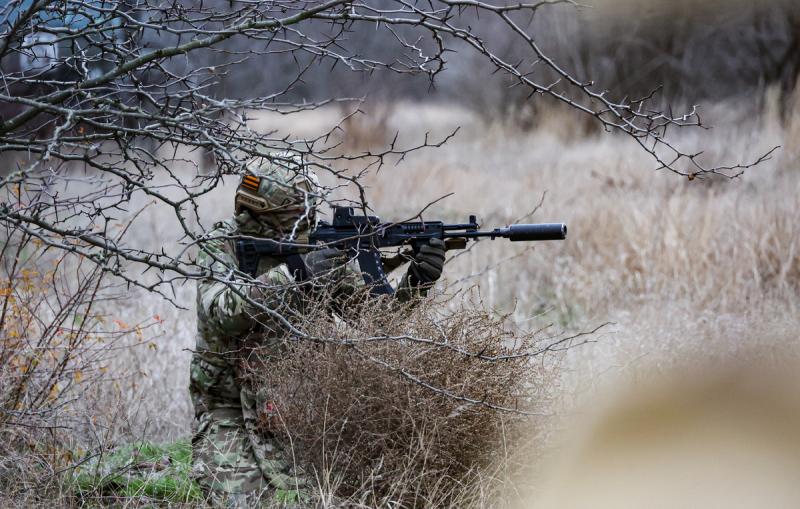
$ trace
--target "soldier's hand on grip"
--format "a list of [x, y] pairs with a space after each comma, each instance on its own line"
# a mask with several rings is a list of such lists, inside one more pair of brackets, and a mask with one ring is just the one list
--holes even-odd
[[329, 274], [334, 270], [345, 265], [347, 260], [345, 252], [339, 249], [331, 248], [326, 248], [313, 251], [305, 255], [304, 260], [310, 277], [316, 277]]
[[270, 271], [267, 271], [255, 279], [254, 283], [248, 287], [248, 294], [250, 298], [257, 302], [263, 303], [264, 299], [268, 294], [270, 289], [274, 289], [276, 283], [272, 280]]
[[434, 238], [428, 240], [427, 244], [422, 245], [408, 269], [409, 281], [413, 286], [430, 285], [439, 279], [442, 273], [445, 260], [445, 242], [440, 239]]

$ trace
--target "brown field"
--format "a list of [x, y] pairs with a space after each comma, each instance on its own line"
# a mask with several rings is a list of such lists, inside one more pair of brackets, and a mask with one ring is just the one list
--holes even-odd
[[[473, 212], [487, 229], [515, 222], [567, 222], [568, 240], [527, 246], [513, 245], [502, 240], [482, 243], [447, 265], [442, 292], [475, 284], [487, 309], [511, 313], [519, 327], [538, 328], [552, 324], [546, 333], [589, 330], [610, 321], [587, 343], [551, 360], [560, 364], [550, 392], [549, 412], [557, 417], [570, 416], [581, 402], [593, 399], [610, 381], [647, 378], [677, 365], [717, 365], [751, 355], [779, 355], [785, 345], [795, 346], [800, 319], [800, 182], [800, 107], [784, 126], [769, 106], [759, 116], [746, 116], [733, 104], [719, 104], [706, 114], [716, 127], [712, 130], [674, 133], [681, 146], [703, 149], [711, 162], [747, 161], [776, 145], [782, 146], [773, 158], [734, 180], [720, 178], [688, 181], [672, 174], [655, 172], [651, 161], [628, 140], [608, 134], [588, 134], [583, 122], [563, 113], [550, 113], [533, 132], [484, 120], [456, 107], [407, 103], [357, 116], [344, 125], [343, 142], [353, 151], [388, 143], [399, 131], [399, 144], [419, 142], [426, 131], [435, 139], [461, 127], [457, 135], [441, 148], [421, 151], [366, 177], [370, 205], [385, 219], [407, 219], [433, 201], [423, 216], [460, 222]], [[124, 299], [100, 304], [105, 312], [129, 325], [159, 318], [142, 346], [120, 352], [109, 367], [114, 372], [127, 374], [104, 397], [123, 413], [115, 417], [121, 437], [145, 437], [163, 442], [189, 433], [192, 412], [187, 390], [188, 364], [195, 337], [194, 285], [177, 286], [175, 299], [185, 307], [178, 309], [156, 296], [133, 290]], [[127, 240], [145, 247], [174, 247], [181, 235], [163, 212], [151, 206], [135, 221]], [[338, 123], [342, 110], [330, 109], [288, 117], [260, 117], [253, 122], [256, 129], [276, 128], [299, 138], [321, 132]], [[235, 180], [230, 180], [200, 204], [205, 227], [231, 213]], [[557, 418], [540, 438], [562, 421]]]
[[[449, 283], [478, 284], [486, 306], [505, 311], [512, 309], [517, 322], [553, 323], [555, 327], [581, 329], [611, 321], [594, 343], [574, 351], [564, 377], [572, 383], [594, 383], [607, 372], [642, 363], [666, 363], [685, 356], [724, 356], [797, 327], [800, 279], [800, 222], [795, 220], [800, 200], [800, 173], [797, 147], [800, 119], [783, 129], [768, 112], [758, 118], [738, 119], [731, 105], [718, 106], [714, 130], [679, 134], [683, 146], [702, 147], [713, 161], [743, 161], [778, 144], [782, 147], [773, 158], [732, 181], [723, 178], [691, 182], [671, 174], [653, 172], [653, 163], [628, 140], [605, 134], [579, 138], [580, 124], [570, 117], [556, 116], [534, 132], [524, 132], [507, 125], [488, 124], [464, 111], [442, 106], [403, 104], [378, 126], [387, 137], [401, 132], [400, 141], [411, 143], [428, 131], [435, 137], [461, 126], [459, 133], [442, 148], [416, 153], [367, 177], [370, 204], [384, 219], [406, 219], [434, 200], [424, 217], [461, 221], [474, 212], [487, 229], [518, 220], [533, 222], [564, 221], [570, 226], [568, 240], [520, 247], [500, 240], [482, 243], [447, 266], [446, 277]], [[178, 287], [178, 300], [188, 307], [179, 311], [151, 295], [125, 303], [119, 314], [129, 323], [157, 314], [163, 319], [157, 351], [151, 350], [133, 359], [149, 376], [138, 385], [145, 400], [150, 433], [185, 433], [190, 412], [183, 380], [194, 333], [193, 287]], [[261, 118], [256, 127], [276, 126], [300, 137], [327, 129], [340, 119], [339, 110], [325, 110], [294, 118]], [[177, 232], [153, 209], [138, 220], [129, 240], [169, 245]], [[202, 212], [210, 222], [231, 213], [231, 197], [235, 184], [231, 180], [203, 203]], [[163, 394], [166, 389], [168, 405], [154, 404], [151, 394]], [[366, 118], [362, 119], [372, 135], [379, 130]], [[542, 207], [532, 216], [528, 216], [545, 194]], [[360, 123], [347, 127], [358, 136]], [[357, 137], [347, 142], [357, 145], [363, 141]]]

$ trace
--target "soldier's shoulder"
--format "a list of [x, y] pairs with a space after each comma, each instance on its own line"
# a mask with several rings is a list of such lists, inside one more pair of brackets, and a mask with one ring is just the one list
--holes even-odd
[[211, 233], [218, 233], [227, 234], [238, 231], [238, 223], [234, 217], [231, 217], [214, 223], [213, 228]]
[[231, 242], [231, 237], [237, 234], [238, 226], [234, 219], [227, 219], [218, 222], [213, 225], [212, 229], [205, 234], [200, 240], [201, 249], [200, 252], [201, 257], [205, 257], [210, 254], [214, 254], [214, 258], [222, 255], [232, 249]]
[[237, 235], [239, 228], [235, 218], [230, 218], [216, 222], [211, 229], [205, 236], [210, 242], [217, 244], [222, 244], [229, 240], [229, 237]]

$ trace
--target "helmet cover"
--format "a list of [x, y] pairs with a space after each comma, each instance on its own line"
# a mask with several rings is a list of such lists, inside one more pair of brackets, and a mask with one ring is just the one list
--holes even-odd
[[248, 163], [246, 172], [243, 176], [235, 196], [235, 211], [237, 215], [245, 211], [249, 211], [256, 216], [265, 220], [278, 229], [283, 229], [299, 222], [309, 225], [314, 223], [315, 219], [319, 185], [317, 177], [308, 167], [299, 154], [288, 152], [272, 154], [269, 158], [263, 157], [255, 158]]

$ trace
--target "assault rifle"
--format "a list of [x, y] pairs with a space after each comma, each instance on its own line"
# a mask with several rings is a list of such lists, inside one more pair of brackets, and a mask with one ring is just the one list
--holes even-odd
[[236, 240], [236, 249], [240, 270], [255, 277], [261, 256], [285, 257], [290, 270], [299, 281], [306, 278], [305, 266], [299, 255], [317, 249], [331, 247], [338, 248], [348, 252], [349, 256], [357, 259], [365, 281], [373, 294], [392, 294], [393, 290], [388, 281], [381, 262], [379, 248], [410, 246], [415, 253], [431, 238], [443, 239], [448, 250], [466, 248], [468, 239], [476, 240], [482, 238], [506, 238], [513, 242], [526, 241], [564, 240], [568, 230], [564, 223], [516, 224], [488, 231], [480, 231], [476, 216], [470, 215], [467, 223], [455, 224], [446, 224], [440, 221], [382, 223], [377, 216], [355, 215], [353, 207], [335, 207], [332, 223], [321, 222], [310, 234], [307, 243], [287, 242], [277, 240], [245, 238]]

